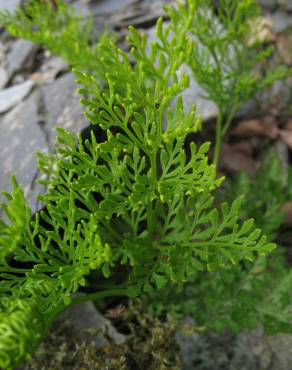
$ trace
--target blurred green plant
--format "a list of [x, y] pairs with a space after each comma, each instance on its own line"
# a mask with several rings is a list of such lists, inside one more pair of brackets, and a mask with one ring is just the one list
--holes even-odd
[[271, 85], [277, 80], [285, 78], [291, 74], [291, 70], [281, 65], [261, 72], [261, 64], [266, 63], [273, 52], [273, 46], [265, 44], [266, 38], [262, 29], [260, 16], [261, 10], [258, 1], [250, 0], [222, 0], [217, 4], [212, 0], [186, 1], [186, 5], [180, 4], [177, 8], [173, 8], [174, 16], [181, 25], [185, 24], [190, 5], [195, 3], [192, 20], [189, 26], [193, 51], [186, 62], [190, 68], [195, 79], [202, 87], [206, 93], [205, 98], [214, 102], [218, 109], [214, 154], [214, 164], [218, 163], [222, 141], [230, 126], [235, 115], [244, 104], [262, 90]]
[[[251, 263], [247, 261], [236, 266], [228, 267], [220, 271], [202, 273], [186, 284], [176, 285], [170, 285], [159, 293], [144, 297], [145, 304], [153, 314], [160, 316], [167, 314], [177, 319], [190, 315], [194, 318], [198, 327], [202, 330], [208, 330], [221, 331], [226, 328], [238, 332], [243, 328], [256, 328], [260, 323], [268, 334], [274, 334], [280, 332], [292, 333], [292, 271], [286, 260], [284, 248], [279, 248], [269, 256], [260, 257]], [[284, 204], [292, 199], [292, 181], [290, 169], [288, 179], [279, 157], [275, 154], [269, 157], [253, 178], [242, 172], [234, 178], [226, 181], [216, 192], [216, 199], [219, 203], [223, 200], [229, 202], [235, 199], [240, 195], [244, 196], [238, 219], [255, 218], [257, 227], [262, 228], [271, 240], [277, 240], [286, 216], [282, 209]]]

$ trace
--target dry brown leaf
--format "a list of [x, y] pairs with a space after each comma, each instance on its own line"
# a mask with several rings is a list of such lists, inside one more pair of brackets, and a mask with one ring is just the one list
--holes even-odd
[[289, 148], [290, 149], [292, 150], [292, 131], [290, 130], [282, 129], [284, 130], [279, 130], [279, 135], [281, 139]]
[[246, 141], [243, 141], [238, 143], [232, 144], [223, 144], [220, 162], [220, 167], [224, 170], [230, 172], [234, 172], [245, 171], [251, 174], [254, 172], [254, 162], [252, 156], [252, 148], [250, 143]]
[[267, 42], [271, 42], [275, 41], [275, 34], [273, 31], [273, 23], [269, 18], [265, 17], [259, 17], [251, 22], [250, 23], [250, 27], [251, 33], [249, 38], [247, 42], [249, 46], [254, 44], [258, 42], [262, 43]]
[[283, 124], [283, 129], [285, 130], [292, 131], [292, 120], [287, 120], [289, 121], [285, 122], [284, 126]]
[[116, 319], [122, 317], [124, 315], [126, 308], [123, 304], [118, 304], [115, 308], [107, 310], [105, 316], [108, 318], [112, 319]]
[[284, 223], [291, 226], [292, 224], [292, 201], [288, 201], [281, 206], [281, 210], [286, 216]]
[[282, 32], [277, 34], [276, 39], [276, 45], [277, 51], [279, 56], [285, 64], [290, 65], [292, 64], [292, 29], [289, 27], [288, 29]]
[[260, 118], [241, 121], [236, 128], [231, 131], [231, 135], [246, 137], [254, 136], [267, 137], [273, 139], [277, 139], [279, 130], [278, 128], [276, 119], [272, 116], [265, 116], [267, 117]]

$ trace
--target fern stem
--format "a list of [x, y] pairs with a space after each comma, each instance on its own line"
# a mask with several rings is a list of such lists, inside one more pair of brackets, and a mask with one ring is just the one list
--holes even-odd
[[80, 296], [73, 299], [72, 300], [69, 306], [73, 306], [84, 302], [97, 300], [103, 298], [117, 296], [130, 296], [126, 287], [123, 288], [106, 290]]
[[[222, 140], [223, 138], [227, 132], [234, 117], [235, 113], [238, 109], [238, 107], [235, 103], [234, 106], [226, 115], [222, 113], [222, 109], [219, 109], [219, 110], [216, 123], [216, 132], [215, 147], [214, 158], [213, 162], [216, 166], [217, 168], [219, 160], [221, 150]], [[222, 125], [223, 121], [223, 117], [227, 117], [226, 118], [224, 125]]]
[[[147, 206], [147, 220], [148, 232], [151, 238], [153, 231], [153, 227], [154, 223], [153, 218], [153, 212], [152, 201], [150, 200]], [[157, 156], [157, 152], [156, 149], [150, 157], [151, 165], [151, 172], [153, 184], [157, 182], [157, 162], [156, 164]]]
[[216, 167], [218, 166], [218, 163], [221, 149], [222, 139], [222, 125], [223, 115], [221, 110], [219, 110], [216, 123], [216, 133], [215, 146], [213, 162]]

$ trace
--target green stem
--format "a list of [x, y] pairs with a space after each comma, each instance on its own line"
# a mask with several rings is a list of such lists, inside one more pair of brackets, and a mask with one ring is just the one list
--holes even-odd
[[[234, 106], [230, 111], [228, 114], [223, 114], [223, 113], [222, 109], [219, 109], [216, 125], [216, 136], [215, 147], [213, 163], [217, 166], [219, 161], [221, 149], [222, 141], [223, 138], [227, 132], [229, 128], [234, 117], [235, 113], [238, 109], [238, 108], [235, 103]], [[226, 117], [224, 124], [223, 123], [223, 117]]]
[[221, 110], [219, 110], [216, 123], [216, 131], [215, 148], [214, 153], [213, 164], [217, 167], [219, 159], [221, 149], [222, 137], [222, 125], [223, 115]]
[[222, 130], [222, 138], [225, 135], [228, 130], [233, 119], [235, 114], [238, 109], [236, 105], [235, 103], [233, 109], [231, 109], [225, 121], [225, 123]]
[[92, 301], [103, 298], [115, 296], [129, 296], [128, 291], [126, 287], [123, 288], [111, 289], [103, 291], [101, 291], [93, 293], [80, 296], [73, 299], [68, 307], [74, 306], [74, 305], [89, 301]]
[[47, 326], [60, 314], [66, 309], [75, 305], [89, 301], [92, 301], [103, 298], [117, 296], [129, 296], [128, 291], [126, 287], [123, 288], [123, 290], [120, 286], [118, 289], [110, 289], [105, 291], [101, 291], [89, 294], [82, 295], [73, 299], [69, 305], [63, 305], [54, 310], [51, 314], [48, 315], [46, 320], [47, 324]]
[[[149, 201], [148, 205], [147, 206], [147, 220], [148, 232], [150, 236], [152, 236], [153, 230], [153, 216], [152, 201]], [[157, 180], [157, 166], [156, 162], [157, 152], [155, 149], [153, 153], [150, 157], [151, 164], [152, 180], [155, 183]]]

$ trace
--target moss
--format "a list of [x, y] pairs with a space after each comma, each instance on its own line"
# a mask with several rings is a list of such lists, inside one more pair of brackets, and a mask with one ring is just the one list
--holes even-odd
[[175, 325], [170, 322], [162, 323], [157, 319], [143, 313], [129, 309], [125, 314], [119, 324], [128, 333], [126, 342], [119, 345], [111, 341], [107, 347], [97, 351], [94, 343], [86, 341], [75, 334], [69, 322], [56, 322], [52, 328], [48, 337], [41, 345], [31, 360], [27, 361], [19, 370], [83, 370], [87, 369], [94, 370], [175, 370], [181, 369], [178, 351], [178, 346], [174, 337], [175, 331]]

